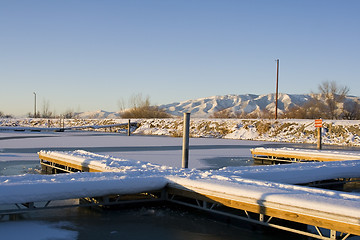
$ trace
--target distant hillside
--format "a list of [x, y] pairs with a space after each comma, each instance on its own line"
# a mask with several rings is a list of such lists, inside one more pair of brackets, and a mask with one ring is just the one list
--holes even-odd
[[[161, 105], [159, 107], [164, 109], [167, 112], [175, 116], [181, 116], [185, 112], [190, 112], [192, 117], [201, 118], [206, 118], [210, 116], [214, 113], [221, 110], [229, 109], [233, 112], [240, 113], [257, 113], [266, 109], [270, 112], [275, 112], [275, 94], [258, 95], [252, 94], [246, 94], [244, 95], [233, 95], [215, 96], [190, 100]], [[278, 113], [280, 114], [290, 108], [297, 106], [301, 106], [312, 98], [310, 94], [288, 94], [280, 93], [278, 101]], [[74, 117], [84, 119], [115, 118], [119, 118], [119, 114], [114, 112], [108, 112], [100, 110], [99, 111], [78, 113]], [[360, 97], [348, 96], [345, 101], [348, 102], [360, 102]]]
[[106, 118], [111, 119], [119, 118], [119, 114], [115, 112], [109, 112], [101, 110], [97, 110], [99, 111], [87, 112], [75, 113], [75, 116], [73, 117], [80, 119], [102, 119]]
[[[275, 94], [260, 95], [250, 94], [244, 95], [234, 95], [216, 96], [184, 101], [184, 102], [161, 105], [160, 108], [164, 108], [169, 113], [173, 115], [178, 116], [185, 112], [190, 112], [193, 117], [208, 117], [215, 112], [224, 109], [230, 109], [234, 112], [241, 113], [254, 113], [259, 112], [265, 109], [269, 110], [271, 112], [275, 112]], [[278, 112], [281, 113], [285, 110], [285, 111], [292, 107], [302, 105], [312, 97], [308, 94], [279, 94], [278, 105]]]

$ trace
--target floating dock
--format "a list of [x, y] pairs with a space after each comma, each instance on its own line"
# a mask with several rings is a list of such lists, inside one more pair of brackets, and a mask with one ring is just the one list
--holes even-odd
[[53, 153], [51, 155], [45, 152], [40, 152], [38, 153], [42, 170], [43, 173], [52, 174], [62, 173], [85, 172], [102, 172], [107, 171], [102, 167], [95, 164], [91, 164], [91, 162], [87, 162], [80, 158], [73, 157], [70, 159], [67, 155]]
[[[222, 170], [205, 171], [195, 170], [177, 169], [153, 164], [114, 158], [80, 151], [73, 152], [40, 152], [39, 156], [46, 172], [77, 172], [70, 174], [42, 175], [0, 177], [0, 204], [15, 205], [15, 208], [0, 211], [0, 215], [18, 213], [42, 209], [53, 208], [51, 202], [64, 199], [83, 199], [82, 203], [61, 206], [57, 203], [55, 207], [94, 206], [104, 206], [125, 204], [129, 203], [158, 202], [179, 204], [236, 219], [292, 232], [319, 239], [346, 239], [351, 236], [360, 236], [360, 194], [355, 194], [293, 185], [280, 182], [250, 179], [233, 169], [229, 172]], [[360, 177], [360, 161], [350, 161], [345, 165], [354, 170], [355, 177]], [[270, 172], [272, 167], [277, 170], [289, 167], [285, 165], [275, 166], [266, 166], [266, 172]], [[313, 226], [315, 232], [308, 231], [306, 226]], [[321, 171], [315, 167], [312, 173], [316, 175], [316, 171]], [[87, 170], [92, 171], [88, 173], [81, 173]]]
[[262, 148], [257, 148], [251, 149], [251, 153], [254, 160], [263, 163], [273, 163], [271, 164], [280, 163], [308, 162], [320, 162], [337, 161], [356, 160], [360, 160], [360, 154], [354, 154], [335, 151], [316, 150], [304, 149], [282, 148], [266, 148], [260, 147]]

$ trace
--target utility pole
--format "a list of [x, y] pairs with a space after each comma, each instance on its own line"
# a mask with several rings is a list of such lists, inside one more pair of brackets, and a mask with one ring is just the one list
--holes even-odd
[[277, 64], [277, 69], [276, 84], [276, 101], [275, 106], [276, 104], [275, 115], [275, 120], [277, 119], [278, 107], [278, 86], [279, 70], [279, 59], [276, 60]]
[[34, 118], [36, 118], [36, 94], [37, 93], [33, 92], [34, 96]]

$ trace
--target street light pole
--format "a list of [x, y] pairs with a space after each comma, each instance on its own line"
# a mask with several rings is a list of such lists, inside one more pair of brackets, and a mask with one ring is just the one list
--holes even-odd
[[37, 93], [33, 92], [34, 96], [34, 118], [36, 118], [36, 94]]
[[276, 85], [276, 101], [275, 106], [276, 104], [275, 115], [275, 120], [277, 119], [278, 107], [278, 86], [279, 70], [279, 59], [276, 60], [277, 64], [277, 70]]

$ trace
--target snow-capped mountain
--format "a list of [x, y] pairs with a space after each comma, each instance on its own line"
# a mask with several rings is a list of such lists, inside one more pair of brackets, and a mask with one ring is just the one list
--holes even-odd
[[[271, 112], [275, 112], [275, 94], [260, 95], [250, 94], [244, 95], [233, 95], [215, 96], [185, 101], [177, 103], [173, 103], [159, 106], [172, 115], [178, 116], [185, 112], [190, 112], [193, 117], [208, 117], [214, 113], [221, 110], [226, 109], [239, 113], [255, 113], [266, 109]], [[294, 106], [301, 106], [312, 97], [308, 94], [279, 94], [278, 103], [278, 112], [280, 113]]]
[[90, 112], [86, 112], [76, 113], [75, 116], [76, 118], [85, 119], [99, 119], [108, 118], [110, 119], [119, 118], [119, 113], [113, 112], [109, 112], [102, 110], [98, 110], [96, 111]]
[[[174, 116], [181, 116], [185, 112], [190, 112], [192, 117], [199, 118], [205, 118], [210, 116], [216, 112], [221, 110], [228, 109], [232, 112], [237, 113], [257, 113], [267, 109], [270, 112], [275, 112], [275, 94], [256, 95], [254, 94], [247, 94], [243, 95], [233, 95], [215, 96], [190, 100], [161, 105], [159, 107]], [[284, 111], [296, 106], [300, 106], [312, 98], [310, 94], [290, 94], [280, 93], [278, 100], [278, 113], [280, 114]], [[100, 110], [93, 112], [76, 113], [76, 118], [119, 118], [119, 114], [114, 112], [108, 112]], [[347, 96], [345, 102], [360, 102], [359, 97]]]

